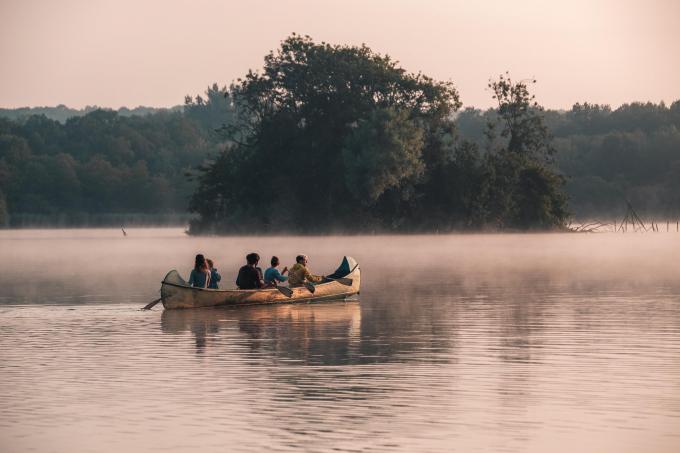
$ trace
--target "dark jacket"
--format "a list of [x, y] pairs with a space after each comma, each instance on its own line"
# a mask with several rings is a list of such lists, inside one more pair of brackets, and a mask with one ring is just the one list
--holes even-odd
[[240, 268], [236, 282], [239, 289], [254, 289], [261, 288], [262, 286], [260, 274], [257, 269], [249, 265], [245, 265]]

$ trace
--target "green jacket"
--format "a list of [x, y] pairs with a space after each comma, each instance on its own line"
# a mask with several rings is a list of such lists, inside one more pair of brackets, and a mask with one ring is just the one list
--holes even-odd
[[322, 281], [323, 277], [314, 275], [310, 273], [308, 269], [300, 263], [296, 263], [289, 271], [289, 275], [288, 280], [290, 287], [302, 286], [306, 280], [307, 282], [318, 283]]

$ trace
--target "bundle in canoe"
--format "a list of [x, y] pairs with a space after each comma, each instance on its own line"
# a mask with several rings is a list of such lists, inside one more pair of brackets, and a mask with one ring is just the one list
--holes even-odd
[[170, 271], [163, 280], [161, 286], [161, 301], [166, 309], [193, 308], [221, 306], [232, 306], [289, 303], [342, 299], [360, 292], [360, 267], [352, 257], [344, 257], [340, 267], [332, 274], [328, 275], [324, 281], [311, 287], [300, 287], [280, 289], [274, 288], [247, 290], [231, 290], [209, 289], [191, 287], [181, 277], [176, 270]]

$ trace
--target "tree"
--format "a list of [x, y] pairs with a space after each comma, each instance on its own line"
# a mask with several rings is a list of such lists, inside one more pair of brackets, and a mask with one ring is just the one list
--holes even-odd
[[187, 117], [196, 121], [208, 131], [213, 132], [232, 122], [234, 113], [227, 87], [221, 87], [215, 83], [205, 91], [205, 97], [198, 95], [194, 97], [188, 95], [185, 97], [184, 112]]
[[547, 162], [553, 154], [555, 150], [551, 142], [552, 137], [545, 123], [542, 115], [543, 109], [535, 100], [535, 96], [529, 93], [528, 83], [536, 83], [536, 80], [514, 82], [506, 75], [500, 75], [498, 80], [491, 80], [488, 85], [493, 93], [493, 98], [498, 102], [498, 120], [501, 125], [501, 136], [507, 139], [505, 146], [507, 152], [515, 154], [525, 159]]
[[535, 164], [527, 166], [521, 170], [518, 178], [517, 205], [517, 215], [514, 221], [516, 226], [527, 229], [549, 229], [562, 226], [569, 214], [566, 208], [567, 199], [561, 188], [564, 184], [563, 178], [556, 174], [545, 166]]
[[422, 158], [424, 131], [409, 119], [409, 114], [406, 110], [380, 109], [371, 113], [368, 119], [360, 121], [357, 127], [348, 134], [343, 151], [343, 162], [346, 169], [345, 176], [347, 188], [358, 199], [368, 206], [372, 205], [389, 189], [399, 190], [407, 184], [414, 184], [423, 175], [425, 168]]
[[[202, 217], [192, 224], [192, 231], [233, 229], [237, 224], [244, 229], [266, 229], [271, 225], [305, 231], [339, 226], [349, 228], [373, 220], [374, 212], [386, 204], [408, 212], [415, 198], [407, 195], [426, 170], [427, 163], [437, 161], [446, 152], [439, 137], [443, 125], [452, 122], [451, 115], [460, 105], [457, 91], [450, 83], [436, 82], [421, 74], [409, 74], [388, 56], [377, 54], [364, 45], [359, 47], [315, 43], [311, 38], [294, 34], [281, 43], [280, 50], [267, 54], [262, 72], [251, 72], [231, 86], [230, 93], [237, 119], [225, 129], [232, 143], [203, 173], [199, 180], [199, 188], [192, 199], [191, 209]], [[392, 219], [384, 219], [384, 226], [393, 225]]]
[[3, 192], [0, 189], [0, 228], [6, 228], [9, 224], [9, 213], [7, 207], [7, 203]]
[[[500, 137], [504, 140], [495, 148], [490, 149], [485, 161], [486, 171], [485, 180], [483, 185], [481, 206], [485, 206], [484, 213], [485, 223], [490, 222], [502, 228], [563, 228], [568, 217], [566, 196], [561, 192], [565, 180], [548, 166], [555, 151], [552, 142], [552, 137], [545, 123], [542, 115], [543, 109], [529, 92], [526, 81], [514, 82], [505, 74], [497, 80], [490, 81], [489, 85], [498, 104], [497, 123], [500, 123]], [[491, 143], [495, 143], [495, 131], [498, 125], [491, 122], [488, 127], [488, 135]]]

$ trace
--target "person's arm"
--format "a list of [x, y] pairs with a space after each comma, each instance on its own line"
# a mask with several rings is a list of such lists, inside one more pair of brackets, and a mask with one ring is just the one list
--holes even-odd
[[211, 273], [209, 270], [205, 270], [204, 273], [205, 277], [204, 281], [204, 285], [203, 288], [209, 288], [210, 284], [211, 277]]
[[190, 274], [190, 276], [188, 284], [190, 286], [194, 286], [195, 282], [195, 270], [192, 270]]
[[306, 280], [307, 280], [314, 283], [318, 283], [322, 281], [323, 280], [323, 276], [317, 276], [310, 273], [306, 267], [305, 268], [304, 275]]
[[280, 282], [284, 282], [288, 280], [288, 277], [285, 276], [277, 270], [276, 269], [275, 280], [276, 280]]

